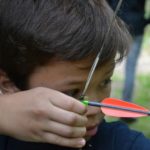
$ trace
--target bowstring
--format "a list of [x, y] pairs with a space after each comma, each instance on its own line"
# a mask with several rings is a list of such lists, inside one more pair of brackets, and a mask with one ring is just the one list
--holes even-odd
[[98, 64], [100, 57], [102, 53], [102, 51], [105, 45], [107, 38], [108, 37], [112, 27], [115, 21], [115, 20], [117, 13], [119, 10], [123, 1], [124, 0], [119, 0], [119, 2], [118, 2], [115, 10], [110, 24], [106, 33], [101, 47], [100, 50], [97, 55], [93, 63], [87, 78], [87, 80], [85, 84], [84, 88], [80, 97], [81, 101], [85, 96], [86, 92], [92, 79], [94, 73]]

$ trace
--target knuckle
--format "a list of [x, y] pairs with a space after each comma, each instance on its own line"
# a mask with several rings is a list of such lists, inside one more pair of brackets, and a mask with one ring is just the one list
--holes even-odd
[[87, 111], [87, 107], [83, 105], [82, 113], [80, 114], [85, 114]]
[[33, 111], [34, 117], [39, 120], [40, 118], [40, 120], [46, 118], [48, 115], [47, 110], [43, 107], [39, 108], [38, 108]]
[[76, 115], [72, 113], [70, 113], [69, 121], [69, 125], [74, 125], [78, 122], [78, 118], [77, 115]]
[[72, 111], [74, 107], [75, 103], [75, 101], [71, 101], [71, 100], [67, 102], [69, 112], [70, 111]]
[[59, 136], [54, 136], [53, 141], [57, 142], [54, 144], [60, 144], [61, 146], [62, 142], [61, 138], [57, 137]]
[[36, 87], [35, 90], [36, 88], [37, 92], [40, 92], [45, 90], [47, 88], [43, 87]]
[[29, 128], [27, 132], [25, 133], [28, 134], [32, 142], [33, 141], [37, 141], [35, 142], [41, 141], [41, 138], [42, 132], [34, 128]]
[[72, 147], [71, 142], [70, 144], [70, 139], [69, 138], [59, 137], [55, 137], [55, 142], [53, 143], [61, 146], [66, 146], [64, 147], [68, 146], [66, 147]]
[[57, 136], [54, 136], [53, 141], [57, 142], [56, 143], [56, 144], [60, 144], [61, 145], [62, 144], [62, 140], [61, 137]]
[[78, 149], [79, 145], [78, 147], [78, 142], [76, 141], [79, 141], [74, 138], [68, 138], [62, 137], [52, 134], [48, 133], [50, 134], [44, 134], [42, 138], [42, 142], [46, 143], [44, 142], [57, 145], [62, 146], [75, 148], [76, 146]]
[[83, 117], [83, 125], [85, 125], [89, 122], [88, 121], [87, 117]]
[[67, 132], [66, 130], [66, 137], [74, 137], [75, 133], [76, 132], [72, 129], [74, 128], [69, 127], [71, 128], [68, 128]]
[[37, 87], [33, 89], [32, 90], [36, 93], [41, 93], [43, 91], [43, 87]]
[[[74, 111], [79, 112], [77, 113], [82, 115], [86, 113], [87, 111], [87, 107], [82, 104], [80, 104], [80, 102], [76, 100], [69, 100], [67, 103], [69, 112], [70, 111]], [[76, 109], [78, 106], [78, 110]]]
[[48, 134], [43, 134], [42, 139], [43, 142], [46, 143], [44, 142], [52, 144], [57, 144], [62, 145], [63, 142], [62, 141], [61, 137], [58, 136], [50, 133]]
[[71, 128], [67, 130], [67, 132], [66, 137], [71, 138], [83, 137], [86, 133], [86, 128], [82, 128], [78, 127], [79, 128]]
[[35, 92], [37, 96], [38, 97], [42, 98], [44, 96], [48, 94], [46, 93], [49, 93], [47, 88], [42, 87], [38, 87], [32, 90], [36, 91]]
[[80, 132], [81, 136], [81, 137], [85, 136], [86, 132], [86, 128], [84, 128], [86, 127], [82, 128]]

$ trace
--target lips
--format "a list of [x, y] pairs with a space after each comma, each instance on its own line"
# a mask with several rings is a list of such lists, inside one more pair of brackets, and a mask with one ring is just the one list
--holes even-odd
[[96, 124], [95, 126], [87, 127], [86, 137], [87, 136], [93, 136], [97, 133], [98, 127]]

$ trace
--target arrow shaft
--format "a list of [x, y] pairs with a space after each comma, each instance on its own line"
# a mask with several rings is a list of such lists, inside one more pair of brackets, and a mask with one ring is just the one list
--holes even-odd
[[145, 115], [150, 115], [150, 111], [137, 110], [135, 109], [123, 107], [111, 105], [107, 104], [101, 103], [96, 102], [88, 101], [88, 105], [90, 106], [103, 107], [115, 109], [120, 110], [133, 112], [138, 113], [147, 114]]

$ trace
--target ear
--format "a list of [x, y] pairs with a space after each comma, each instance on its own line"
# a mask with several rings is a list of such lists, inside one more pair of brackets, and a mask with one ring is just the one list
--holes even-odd
[[2, 70], [0, 68], [0, 89], [1, 93], [5, 94], [9, 94], [14, 93], [19, 91], [19, 90], [15, 85], [8, 77], [6, 73]]

